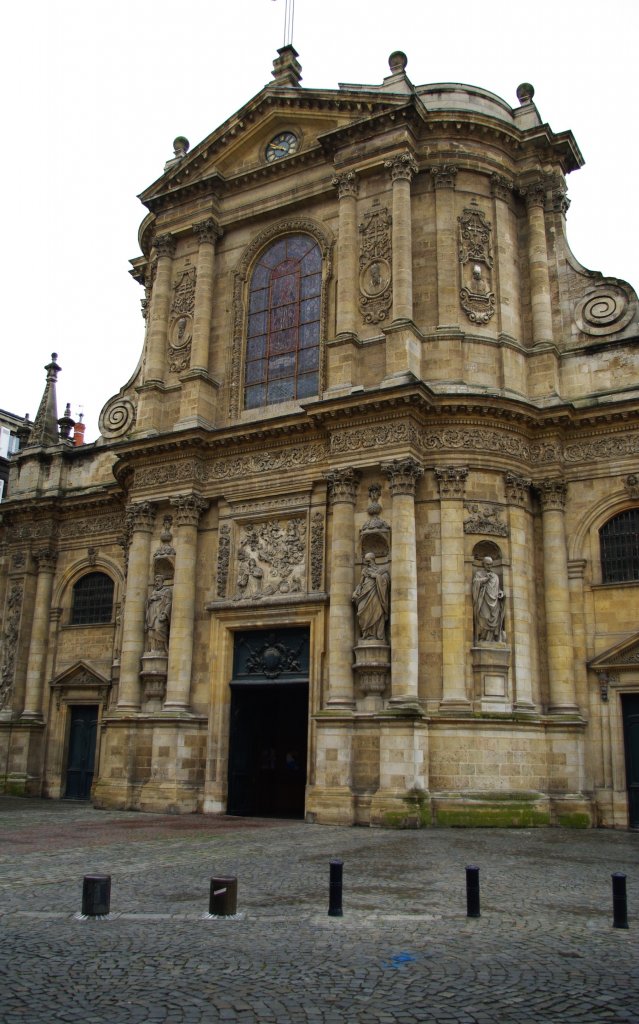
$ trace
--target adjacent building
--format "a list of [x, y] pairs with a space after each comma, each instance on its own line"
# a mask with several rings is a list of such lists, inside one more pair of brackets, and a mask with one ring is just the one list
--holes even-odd
[[628, 283], [581, 267], [566, 239], [567, 175], [584, 163], [576, 140], [542, 122], [529, 84], [519, 86], [516, 107], [482, 88], [456, 84], [413, 85], [404, 53], [394, 52], [382, 84], [305, 90], [294, 47], [278, 50], [271, 83], [196, 147], [179, 137], [163, 174], [140, 196], [146, 211], [132, 273], [144, 290], [145, 335], [138, 369], [102, 410], [98, 442], [74, 447], [70, 415], [56, 416], [56, 354], [47, 365], [44, 397], [30, 434], [14, 459], [1, 528], [0, 760], [6, 792], [87, 798], [104, 807], [295, 816], [322, 823], [417, 827], [430, 824], [639, 826], [639, 319], [636, 294]]

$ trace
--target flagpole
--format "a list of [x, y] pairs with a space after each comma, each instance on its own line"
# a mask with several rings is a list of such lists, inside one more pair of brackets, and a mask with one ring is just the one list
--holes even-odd
[[284, 27], [283, 46], [293, 45], [294, 15], [295, 0], [285, 0], [284, 21]]

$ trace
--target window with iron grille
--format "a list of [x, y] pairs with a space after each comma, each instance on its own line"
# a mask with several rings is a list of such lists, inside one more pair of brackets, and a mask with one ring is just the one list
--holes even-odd
[[112, 618], [114, 584], [111, 578], [104, 573], [94, 572], [83, 576], [74, 586], [71, 615], [71, 624], [97, 624], [110, 622]]
[[616, 582], [639, 581], [639, 508], [626, 510], [610, 520], [599, 530], [602, 573], [602, 583]]
[[317, 395], [319, 386], [320, 327], [322, 263], [319, 245], [310, 235], [292, 234], [278, 239], [266, 248], [255, 266], [250, 279], [244, 386], [244, 405], [248, 409]]

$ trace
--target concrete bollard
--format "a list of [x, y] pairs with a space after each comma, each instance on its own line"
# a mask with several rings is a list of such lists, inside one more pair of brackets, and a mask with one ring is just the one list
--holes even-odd
[[88, 917], [96, 917], [109, 915], [110, 909], [111, 875], [86, 875], [83, 880], [82, 903], [82, 915]]
[[213, 916], [234, 916], [237, 912], [237, 877], [233, 876], [211, 877], [210, 889], [209, 908], [209, 914]]
[[467, 916], [473, 918], [480, 918], [480, 898], [479, 875], [479, 866], [470, 865], [466, 867], [466, 884], [467, 906]]
[[616, 872], [611, 875], [612, 881], [613, 907], [613, 927], [618, 928], [628, 928], [626, 883], [626, 875], [620, 872]]
[[329, 890], [329, 903], [328, 916], [343, 916], [342, 903], [343, 877], [343, 861], [339, 859], [332, 859], [330, 863]]

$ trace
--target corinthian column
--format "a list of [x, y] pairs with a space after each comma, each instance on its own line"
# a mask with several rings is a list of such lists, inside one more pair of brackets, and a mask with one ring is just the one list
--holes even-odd
[[207, 372], [209, 367], [209, 348], [212, 313], [215, 252], [215, 243], [223, 235], [215, 221], [211, 218], [192, 227], [199, 240], [196, 283], [194, 301], [194, 312], [191, 369], [199, 369]]
[[53, 550], [46, 548], [37, 552], [35, 556], [38, 568], [33, 618], [27, 665], [25, 704], [21, 719], [37, 721], [42, 720], [43, 688], [46, 663], [47, 641], [52, 591], [57, 556]]
[[445, 711], [467, 710], [469, 706], [465, 677], [466, 657], [465, 628], [466, 594], [464, 563], [463, 502], [468, 469], [464, 467], [448, 467], [434, 470], [439, 489], [441, 513], [441, 591], [442, 617], [443, 687], [441, 709]]
[[157, 237], [154, 242], [157, 254], [157, 265], [150, 306], [146, 359], [145, 382], [162, 382], [164, 378], [169, 311], [171, 298], [172, 260], [175, 250], [176, 242], [172, 235], [166, 234]]
[[331, 183], [337, 188], [338, 200], [338, 244], [336, 314], [336, 334], [357, 334], [358, 258], [357, 200], [359, 189], [356, 171], [349, 171], [335, 175]]
[[526, 712], [534, 710], [533, 687], [533, 653], [531, 642], [536, 627], [531, 614], [534, 607], [534, 585], [531, 553], [533, 549], [532, 523], [528, 505], [531, 481], [513, 473], [506, 473], [505, 478], [505, 489], [509, 507], [511, 542], [512, 576], [511, 586], [512, 598], [512, 620], [509, 630], [511, 645], [513, 649], [516, 710]]
[[392, 566], [390, 632], [391, 646], [391, 703], [402, 706], [418, 707], [419, 656], [418, 649], [417, 571], [415, 512], [415, 493], [417, 481], [424, 473], [423, 467], [412, 458], [394, 460], [381, 464], [382, 471], [389, 477], [391, 494], [393, 499], [392, 524]]
[[390, 172], [392, 183], [392, 266], [393, 288], [393, 321], [413, 319], [412, 258], [411, 193], [411, 182], [414, 175], [418, 173], [417, 164], [410, 154], [404, 153], [386, 161], [384, 166]]
[[566, 540], [565, 535], [564, 512], [567, 487], [563, 480], [549, 479], [538, 484], [537, 488], [542, 510], [544, 584], [546, 623], [548, 672], [550, 689], [550, 712], [576, 713], [574, 665], [574, 651], [570, 605]]
[[431, 172], [435, 194], [436, 219], [437, 279], [438, 313], [438, 327], [442, 329], [458, 328], [459, 322], [458, 250], [457, 235], [457, 222], [455, 212], [455, 187], [457, 167], [449, 164], [431, 168]]
[[145, 611], [149, 570], [151, 536], [156, 511], [148, 501], [129, 505], [127, 512], [127, 525], [131, 532], [128, 561], [127, 582], [122, 624], [121, 669], [117, 710], [124, 711], [134, 711], [140, 709], [140, 661], [144, 647]]
[[354, 584], [355, 541], [354, 508], [359, 478], [359, 472], [350, 467], [331, 471], [327, 475], [329, 500], [332, 507], [332, 534], [329, 621], [328, 693], [327, 706], [337, 709], [354, 707], [353, 677], [354, 615], [352, 603]]
[[176, 508], [177, 528], [175, 568], [169, 642], [166, 698], [162, 710], [172, 712], [189, 710], [190, 696], [197, 569], [197, 535], [199, 518], [209, 503], [193, 493], [172, 498], [170, 504]]
[[543, 183], [538, 182], [523, 190], [526, 205], [528, 222], [528, 254], [531, 300], [531, 309], [534, 344], [553, 341], [552, 314], [545, 223], [546, 192]]

